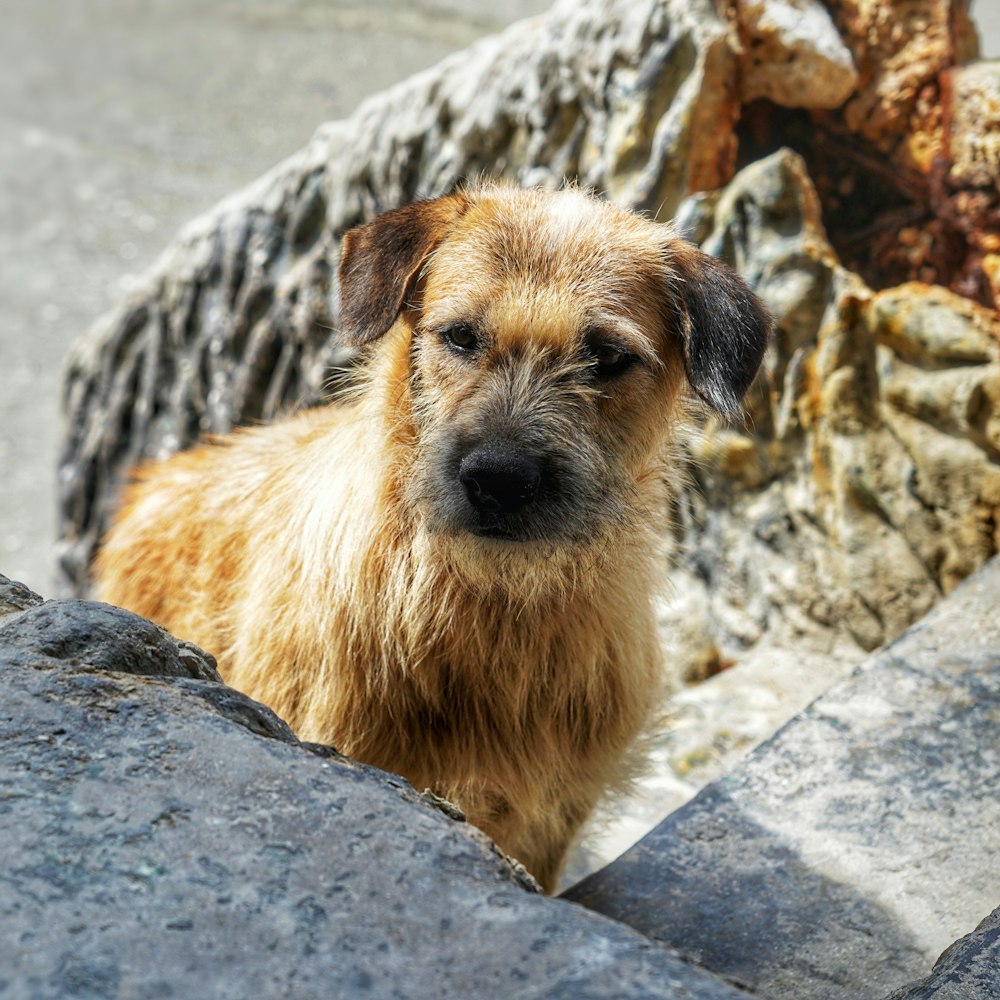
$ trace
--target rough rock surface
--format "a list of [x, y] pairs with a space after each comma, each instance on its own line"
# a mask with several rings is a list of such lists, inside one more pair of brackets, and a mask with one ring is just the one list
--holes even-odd
[[0, 585], [0, 625], [8, 624], [26, 611], [43, 603], [43, 599], [24, 585], [17, 581], [10, 580], [5, 577]]
[[880, 0], [832, 0], [827, 4], [853, 57], [862, 81], [859, 91], [846, 105], [846, 121], [853, 130], [877, 143], [887, 151], [896, 149], [902, 141], [901, 156], [912, 154], [905, 137], [922, 132], [921, 120], [932, 114], [933, 100], [927, 100], [938, 85], [938, 75], [949, 67], [977, 57], [979, 47], [967, 0], [909, 0], [903, 3]]
[[930, 170], [932, 195], [936, 212], [943, 222], [963, 238], [970, 250], [962, 268], [961, 287], [966, 294], [1000, 305], [1000, 60], [952, 68], [941, 75], [942, 107], [941, 140]]
[[785, 107], [832, 108], [840, 106], [854, 91], [858, 83], [858, 75], [850, 53], [838, 34], [827, 10], [818, 0], [738, 0], [737, 9], [738, 22], [749, 53], [743, 62], [741, 93], [744, 102], [764, 97]]
[[993, 1000], [1000, 995], [1000, 908], [998, 908], [971, 933], [953, 944], [942, 955], [929, 976], [894, 993], [885, 1000]]
[[818, 199], [800, 158], [786, 150], [746, 167], [721, 194], [697, 197], [683, 206], [678, 218], [694, 238], [744, 273], [775, 315], [778, 334], [748, 404], [747, 428], [738, 431], [711, 423], [690, 442], [692, 486], [679, 496], [672, 542], [671, 596], [662, 611], [667, 642], [685, 663], [740, 659], [766, 635], [769, 643], [829, 652], [845, 639], [868, 651], [892, 639], [1000, 548], [1000, 493], [998, 381], [1000, 377], [1000, 321], [995, 314], [940, 288], [913, 284], [875, 293], [841, 267], [822, 230]]
[[[345, 760], [332, 748], [300, 743], [273, 713], [215, 680], [171, 675], [198, 652], [127, 613], [88, 601], [47, 602], [0, 576], [0, 763], [7, 777], [1, 799], [0, 996], [65, 997], [205, 996], [592, 997], [730, 1000], [756, 993], [778, 1000], [873, 1000], [926, 968], [934, 954], [999, 892], [1000, 806], [993, 792], [1000, 751], [991, 736], [1000, 720], [1000, 561], [995, 560], [917, 626], [832, 690], [723, 781], [712, 786], [619, 860], [566, 895], [599, 913], [538, 895], [530, 878], [441, 801], [418, 795], [400, 778]], [[928, 977], [892, 994], [889, 1000], [987, 1000], [997, 995], [998, 910], [946, 951]]]
[[[994, 560], [908, 632], [830, 690], [722, 780], [710, 786], [610, 866], [571, 889], [565, 896], [623, 921], [708, 968], [773, 1000], [878, 1000], [902, 980], [922, 975], [944, 947], [996, 906], [1000, 894], [1000, 801], [995, 793], [1000, 764], [1000, 615], [1000, 560]], [[998, 938], [995, 920], [938, 967], [935, 984], [967, 974], [979, 989], [940, 995], [969, 998], [992, 995], [982, 991]]]
[[213, 657], [193, 644], [175, 639], [160, 627], [126, 610], [91, 601], [66, 600], [46, 602], [26, 610], [13, 621], [0, 620], [0, 645], [10, 645], [24, 662], [31, 662], [39, 656], [138, 675], [185, 677], [222, 682]]
[[[35, 602], [35, 608], [0, 630], [0, 752], [5, 779], [0, 804], [0, 996], [21, 997], [346, 997], [600, 997], [731, 1000], [743, 995], [618, 923], [531, 890], [534, 884], [479, 833], [412, 790], [402, 779], [348, 761], [329, 748], [299, 743], [273, 713], [213, 680], [149, 676], [173, 669], [168, 645], [184, 660], [185, 648], [146, 622], [147, 659], [138, 652], [140, 626], [124, 617], [124, 652], [107, 640], [110, 610], [89, 602]], [[27, 616], [49, 609], [53, 636], [76, 636], [63, 649], [55, 638], [44, 653]], [[0, 602], [21, 601], [24, 592], [0, 577]]]

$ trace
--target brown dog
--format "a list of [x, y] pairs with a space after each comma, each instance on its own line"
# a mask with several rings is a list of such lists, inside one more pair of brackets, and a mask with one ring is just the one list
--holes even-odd
[[227, 682], [274, 708], [305, 739], [324, 742], [452, 800], [552, 891], [568, 845], [604, 788], [621, 783], [629, 771], [629, 749], [658, 696], [661, 665], [651, 598], [665, 570], [657, 556], [671, 435], [684, 411], [685, 383], [717, 410], [733, 415], [760, 362], [770, 323], [760, 303], [735, 274], [661, 226], [575, 191], [553, 193], [486, 187], [393, 211], [346, 234], [340, 271], [343, 335], [351, 344], [373, 344], [362, 389], [351, 402], [308, 411], [270, 427], [239, 432], [141, 471], [96, 563], [100, 598], [135, 610], [215, 653]]

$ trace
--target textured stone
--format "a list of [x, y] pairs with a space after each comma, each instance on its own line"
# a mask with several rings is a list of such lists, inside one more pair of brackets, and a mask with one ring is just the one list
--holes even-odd
[[[162, 629], [145, 619], [122, 609], [90, 601], [67, 600], [47, 602], [27, 610], [15, 620], [0, 625], [0, 644], [20, 651], [26, 663], [39, 656], [68, 661], [86, 666], [141, 675], [184, 677], [222, 682], [213, 657], [191, 643], [175, 639]], [[0, 576], [0, 586], [10, 582]]]
[[740, 29], [747, 51], [742, 67], [741, 96], [744, 101], [765, 98], [785, 107], [832, 108], [840, 106], [857, 87], [858, 76], [850, 53], [840, 38], [827, 10], [818, 0], [738, 0], [737, 11]]
[[891, 349], [899, 360], [933, 370], [987, 364], [997, 360], [1000, 346], [995, 317], [941, 288], [912, 283], [880, 292], [872, 302], [873, 320], [876, 325], [878, 341]]
[[[0, 765], [5, 776], [0, 803], [0, 862], [5, 886], [0, 899], [0, 995], [15, 997], [324, 997], [585, 997], [735, 999], [742, 994], [613, 921], [537, 893], [524, 871], [503, 857], [483, 835], [391, 775], [350, 762], [326, 747], [299, 743], [272, 712], [212, 680], [154, 676], [163, 664], [159, 629], [127, 622], [122, 651], [110, 649], [108, 609], [86, 602], [39, 604], [72, 640], [55, 639], [41, 652], [39, 633], [19, 619], [0, 631]], [[98, 671], [77, 662], [90, 621], [94, 640], [86, 656]], [[141, 642], [147, 641], [149, 662], [142, 662]]]
[[42, 598], [24, 585], [0, 575], [0, 625], [8, 623], [29, 609], [37, 606], [42, 603]]
[[995, 383], [1000, 371], [1000, 325], [995, 315], [942, 289], [914, 285], [875, 294], [839, 264], [823, 233], [818, 200], [799, 157], [785, 151], [746, 167], [721, 195], [689, 201], [678, 217], [704, 246], [741, 270], [777, 317], [777, 337], [750, 400], [746, 429], [738, 430], [712, 423], [690, 443], [692, 487], [681, 492], [672, 537], [672, 594], [663, 609], [664, 638], [682, 662], [744, 662], [776, 646], [828, 652], [843, 640], [873, 650], [913, 623], [962, 578], [984, 564], [1000, 545], [1000, 472], [995, 461]]
[[[571, 889], [565, 896], [626, 922], [719, 974], [775, 1000], [877, 1000], [902, 980], [922, 974], [943, 948], [995, 906], [1000, 895], [1000, 802], [995, 793], [1000, 747], [995, 737], [1000, 715], [1000, 560], [994, 560], [912, 629], [826, 693], [726, 777], [707, 788], [614, 863]], [[995, 926], [981, 941], [981, 970], [996, 946]]]
[[[911, 0], [905, 3], [889, 3], [884, 0], [833, 0], [828, 5], [864, 83], [846, 107], [846, 122], [851, 129], [887, 150], [895, 150], [905, 136], [933, 127], [933, 102], [920, 104], [926, 90], [936, 88], [939, 73], [951, 66], [969, 61], [978, 56], [978, 38], [965, 0]], [[921, 159], [905, 141], [900, 148], [901, 157], [915, 163]]]
[[[952, 181], [970, 186], [996, 189], [1000, 181], [1000, 61], [995, 60], [950, 68], [943, 76], [944, 138], [943, 151], [949, 162], [949, 174]], [[1000, 234], [994, 233], [995, 244], [993, 249], [1000, 247]]]
[[998, 908], [972, 932], [949, 947], [935, 965], [930, 975], [916, 983], [895, 992], [885, 1000], [993, 1000], [1000, 995], [1000, 908]]
[[931, 195], [936, 215], [952, 230], [960, 234], [969, 249], [956, 284], [963, 293], [1000, 307], [1000, 269], [998, 263], [1000, 248], [1000, 60], [950, 68], [941, 78], [942, 136], [930, 169]]

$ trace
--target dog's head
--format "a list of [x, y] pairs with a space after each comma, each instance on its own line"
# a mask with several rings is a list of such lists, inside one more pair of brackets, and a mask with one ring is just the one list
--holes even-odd
[[405, 406], [413, 422], [414, 459], [403, 487], [431, 530], [510, 543], [602, 543], [650, 503], [648, 492], [663, 473], [658, 460], [687, 383], [704, 402], [728, 417], [739, 413], [741, 399], [757, 372], [768, 339], [770, 320], [761, 303], [736, 274], [662, 226], [575, 190], [551, 193], [493, 186], [416, 204], [386, 214], [346, 234], [340, 270], [341, 319], [345, 340], [356, 345], [372, 343], [400, 323], [388, 339], [405, 369]]

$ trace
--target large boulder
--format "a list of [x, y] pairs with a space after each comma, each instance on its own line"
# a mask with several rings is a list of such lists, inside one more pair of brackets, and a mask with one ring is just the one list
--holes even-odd
[[4, 887], [0, 897], [0, 995], [32, 998], [195, 997], [409, 997], [593, 997], [734, 1000], [742, 994], [624, 926], [574, 905], [540, 895], [532, 879], [446, 804], [418, 794], [400, 778], [347, 760], [332, 748], [300, 743], [272, 712], [213, 679], [210, 658], [130, 613], [85, 601], [44, 602], [0, 576], [0, 766], [5, 776], [0, 805], [0, 853]]

